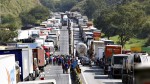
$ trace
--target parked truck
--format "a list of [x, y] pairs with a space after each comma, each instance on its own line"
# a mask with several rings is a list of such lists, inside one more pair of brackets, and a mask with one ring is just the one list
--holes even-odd
[[[136, 83], [135, 82], [135, 73], [134, 75], [135, 71], [135, 70], [138, 65], [144, 64], [147, 63], [145, 64], [150, 64], [150, 61], [149, 56], [144, 53], [131, 53], [129, 57], [123, 61], [122, 72], [122, 83], [125, 84], [138, 84]], [[145, 83], [141, 83], [139, 84], [143, 84]], [[138, 74], [137, 72], [136, 74]]]
[[150, 62], [146, 63], [140, 64], [139, 65], [135, 67], [134, 72], [135, 73], [137, 73], [133, 75], [135, 75], [134, 81], [136, 81], [133, 83], [138, 84], [150, 84], [150, 74], [149, 76], [150, 72]]
[[7, 54], [5, 55], [0, 55], [0, 76], [1, 74], [0, 80], [2, 84], [16, 84], [16, 76], [15, 61], [15, 55], [13, 54]]
[[105, 75], [108, 71], [108, 65], [112, 64], [111, 63], [111, 57], [115, 54], [122, 54], [122, 46], [120, 45], [107, 45], [105, 46], [104, 57], [104, 61], [103, 59], [104, 63], [104, 73]]
[[45, 38], [36, 38], [35, 41], [36, 44], [37, 42], [38, 46], [39, 46], [43, 45], [45, 40], [43, 39]]
[[0, 50], [0, 54], [2, 55], [7, 54], [15, 54], [15, 61], [19, 64], [20, 70], [20, 80], [22, 81], [26, 81], [31, 79], [33, 75], [33, 62], [32, 57], [33, 59], [32, 54], [32, 50], [27, 48], [23, 48], [25, 49], [14, 49], [4, 50]]
[[35, 49], [33, 49], [33, 58], [37, 58], [37, 60], [38, 66], [40, 70], [43, 69], [44, 69], [44, 67], [46, 64], [46, 58], [44, 52], [44, 50], [39, 48]]
[[117, 76], [121, 77], [122, 75], [122, 70], [123, 60], [129, 58], [127, 57], [131, 55], [125, 54], [116, 54], [112, 56], [111, 61], [111, 73], [112, 71], [111, 76], [115, 78]]
[[77, 53], [78, 53], [78, 57], [85, 56], [87, 55], [87, 48], [86, 44], [82, 43], [78, 43], [76, 47]]

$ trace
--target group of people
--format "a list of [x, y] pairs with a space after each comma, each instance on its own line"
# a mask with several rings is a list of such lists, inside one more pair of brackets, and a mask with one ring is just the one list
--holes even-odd
[[[57, 55], [59, 56], [51, 56], [49, 60], [49, 63], [55, 66], [56, 65], [62, 66], [63, 72], [64, 73], [68, 74], [68, 70], [74, 67], [76, 65], [74, 64], [78, 64], [73, 62], [76, 60], [76, 59], [70, 56], [66, 55], [67, 56], [61, 55]], [[71, 65], [72, 65], [72, 66], [71, 67]]]

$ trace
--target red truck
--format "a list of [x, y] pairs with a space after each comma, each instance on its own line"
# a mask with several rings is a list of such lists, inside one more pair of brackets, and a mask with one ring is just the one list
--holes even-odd
[[37, 48], [38, 49], [33, 49], [33, 57], [36, 58], [37, 58], [37, 62], [39, 69], [43, 69], [45, 65], [45, 54], [43, 49]]
[[122, 46], [120, 45], [107, 45], [105, 46], [104, 57], [104, 73], [105, 75], [108, 71], [108, 67], [111, 63], [111, 58], [113, 55], [114, 54], [122, 54]]

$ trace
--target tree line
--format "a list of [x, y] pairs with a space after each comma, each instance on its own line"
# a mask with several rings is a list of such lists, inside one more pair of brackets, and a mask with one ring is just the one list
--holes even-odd
[[101, 29], [104, 34], [105, 32], [105, 36], [109, 37], [108, 38], [112, 36], [119, 35], [119, 39], [118, 43], [124, 46], [126, 42], [130, 40], [130, 38], [134, 37], [137, 38], [148, 38], [148, 40], [145, 46], [150, 46], [150, 33], [149, 35], [150, 29], [150, 10], [149, 12], [150, 5], [150, 1], [148, 0], [146, 1], [133, 1], [123, 2], [117, 5], [115, 6], [117, 7], [108, 8], [100, 12], [100, 16], [99, 14], [95, 20], [94, 18], [94, 23], [97, 28]]
[[43, 21], [47, 19], [49, 17], [50, 13], [49, 9], [41, 5], [38, 5], [28, 11], [22, 11], [22, 12], [17, 15], [19, 16], [15, 16], [11, 14], [2, 14], [1, 17], [0, 30], [1, 28], [0, 35], [0, 44], [2, 44], [8, 42], [13, 42], [14, 37], [17, 37], [18, 32], [16, 31], [19, 29], [24, 26], [29, 25], [38, 25]]

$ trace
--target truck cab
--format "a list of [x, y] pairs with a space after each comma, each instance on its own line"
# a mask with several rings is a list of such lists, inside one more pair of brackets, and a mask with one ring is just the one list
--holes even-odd
[[111, 73], [112, 77], [118, 76], [121, 76], [122, 72], [123, 59], [128, 59], [126, 58], [130, 55], [124, 54], [115, 54], [117, 55], [113, 55], [111, 59], [111, 67], [112, 75]]
[[131, 53], [129, 57], [126, 59], [125, 58], [123, 62], [123, 66], [122, 71], [123, 69], [122, 76], [122, 83], [125, 84], [134, 84], [135, 83], [134, 79], [136, 78], [134, 76], [135, 74], [134, 75], [135, 71], [134, 71], [136, 66], [140, 64], [142, 64], [148, 62], [149, 61], [148, 57], [149, 59], [149, 56], [145, 54], [139, 53]]

